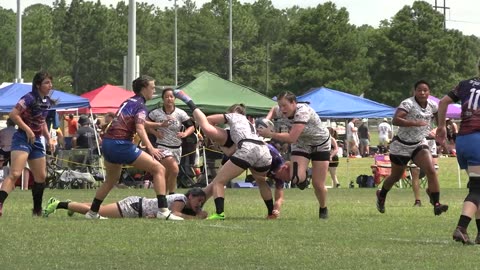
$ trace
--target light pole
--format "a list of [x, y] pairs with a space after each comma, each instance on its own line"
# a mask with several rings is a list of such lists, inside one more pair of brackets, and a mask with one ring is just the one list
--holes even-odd
[[232, 46], [233, 48], [232, 41], [232, 0], [229, 0], [229, 81], [232, 81], [232, 58], [233, 52]]
[[178, 86], [178, 55], [177, 36], [177, 0], [174, 0], [174, 11], [175, 15], [174, 24], [174, 37], [175, 57], [174, 55], [175, 61], [175, 86]]
[[[177, 11], [177, 0], [173, 0], [174, 3], [174, 61], [175, 69], [174, 73], [175, 81], [175, 86], [179, 85], [178, 84], [178, 41], [177, 37], [178, 27], [177, 20], [178, 22]], [[172, 0], [168, 0], [171, 1], [173, 1]]]

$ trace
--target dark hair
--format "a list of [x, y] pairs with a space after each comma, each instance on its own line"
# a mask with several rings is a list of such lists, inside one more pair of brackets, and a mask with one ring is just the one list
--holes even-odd
[[162, 96], [161, 94], [162, 99], [163, 99], [166, 92], [171, 91], [173, 94], [174, 89], [172, 88], [165, 88], [162, 92]]
[[107, 116], [113, 118], [115, 118], [115, 113], [111, 112], [109, 112], [105, 114], [105, 118]]
[[227, 112], [230, 113], [237, 113], [239, 114], [246, 115], [246, 108], [244, 104], [240, 103], [241, 104], [234, 104], [227, 109]]
[[414, 85], [414, 89], [416, 89], [420, 84], [424, 84], [428, 86], [428, 88], [430, 88], [430, 84], [426, 81], [424, 80], [421, 80], [417, 81]]
[[289, 91], [283, 91], [277, 95], [277, 101], [284, 98], [290, 102], [291, 103], [295, 102], [296, 104], [297, 100], [295, 94]]
[[196, 187], [188, 190], [186, 194], [185, 192], [185, 196], [188, 197], [191, 195], [193, 197], [205, 197], [206, 199], [206, 193], [200, 188]]
[[141, 92], [142, 88], [147, 87], [150, 81], [154, 81], [155, 80], [151, 77], [146, 75], [143, 75], [139, 77], [132, 82], [132, 87], [135, 94], [139, 94]]
[[336, 130], [331, 127], [327, 127], [327, 129], [328, 129], [331, 136], [332, 137], [335, 139], [337, 139], [337, 134]]
[[9, 117], [6, 121], [7, 126], [15, 126], [15, 125], [14, 121], [10, 118]]
[[[41, 85], [44, 80], [48, 78], [53, 82], [53, 78], [51, 74], [50, 74], [46, 71], [40, 71], [35, 74], [33, 79], [32, 82], [32, 90], [31, 92], [37, 97], [35, 103], [38, 106], [42, 103], [40, 99], [39, 100], [40, 96], [38, 92], [38, 85]], [[55, 105], [59, 102], [58, 101], [51, 98], [48, 95], [44, 97], [49, 100], [51, 105]]]

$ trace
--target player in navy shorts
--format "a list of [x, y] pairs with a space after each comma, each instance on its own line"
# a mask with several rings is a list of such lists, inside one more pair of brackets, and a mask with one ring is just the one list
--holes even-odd
[[[469, 192], [464, 201], [462, 212], [453, 235], [453, 239], [468, 245], [476, 243], [480, 245], [480, 234], [479, 232], [474, 242], [470, 239], [467, 233], [468, 226], [472, 218], [476, 216], [476, 221], [477, 229], [480, 233], [480, 213], [479, 209], [480, 199], [480, 100], [480, 78], [479, 76], [459, 82], [457, 86], [439, 101], [438, 118], [439, 124], [436, 132], [437, 140], [442, 145], [446, 139], [446, 113], [448, 104], [456, 102], [460, 102], [462, 110], [460, 128], [456, 138], [456, 151], [458, 163], [461, 169], [466, 169], [469, 176], [469, 180], [468, 184]], [[477, 66], [480, 70], [480, 61]]]
[[[104, 155], [106, 172], [106, 176], [105, 181], [97, 191], [89, 211], [84, 215], [88, 219], [97, 219], [102, 218], [98, 213], [101, 204], [110, 191], [120, 178], [123, 164], [129, 164], [141, 170], [147, 171], [153, 176], [154, 190], [157, 195], [158, 209], [156, 217], [160, 219], [179, 220], [184, 219], [173, 214], [168, 208], [166, 196], [166, 191], [165, 168], [157, 161], [161, 159], [162, 155], [160, 150], [153, 147], [147, 136], [145, 129], [145, 125], [149, 125], [149, 127], [160, 127], [161, 123], [146, 122], [146, 110], [145, 102], [153, 97], [155, 86], [155, 82], [153, 78], [144, 75], [134, 80], [132, 84], [135, 95], [122, 103], [113, 120], [106, 130], [104, 136], [102, 144], [102, 151]], [[133, 138], [136, 132], [145, 145], [148, 153], [141, 150], [133, 143]]]
[[[34, 76], [32, 84], [32, 91], [23, 96], [12, 110], [9, 116], [19, 128], [14, 134], [12, 139], [10, 172], [3, 182], [0, 192], [0, 217], [3, 212], [3, 205], [8, 195], [15, 187], [15, 182], [21, 175], [27, 162], [34, 177], [34, 183], [32, 188], [33, 204], [33, 216], [42, 216], [42, 203], [46, 174], [45, 147], [41, 141], [41, 136], [45, 136], [46, 142], [50, 142], [50, 137], [45, 120], [48, 113], [48, 109], [55, 104], [54, 100], [50, 99], [49, 95], [52, 88], [52, 77], [48, 72], [40, 71]], [[49, 144], [50, 152], [54, 153], [53, 144]]]

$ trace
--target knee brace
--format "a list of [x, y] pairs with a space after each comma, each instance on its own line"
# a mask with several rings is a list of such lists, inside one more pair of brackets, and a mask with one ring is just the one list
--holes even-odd
[[465, 199], [464, 202], [471, 202], [477, 206], [478, 207], [480, 203], [480, 177], [476, 176], [470, 176], [469, 179], [467, 186], [469, 189], [469, 193]]

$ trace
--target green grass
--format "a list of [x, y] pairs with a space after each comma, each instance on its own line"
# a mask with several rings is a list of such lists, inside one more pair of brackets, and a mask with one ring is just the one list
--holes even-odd
[[[61, 210], [47, 218], [32, 218], [30, 214], [31, 204], [31, 192], [17, 190], [10, 195], [4, 208], [4, 216], [0, 218], [0, 269], [243, 269], [459, 269], [476, 268], [478, 264], [475, 260], [479, 250], [477, 246], [464, 246], [451, 240], [451, 234], [457, 222], [466, 190], [457, 188], [456, 167], [454, 159], [441, 159], [442, 202], [450, 204], [449, 212], [440, 216], [434, 216], [432, 207], [427, 204], [427, 195], [422, 192], [424, 207], [413, 208], [413, 195], [411, 189], [395, 189], [390, 192], [386, 202], [386, 214], [379, 214], [375, 207], [374, 189], [329, 189], [328, 197], [330, 216], [328, 220], [318, 220], [318, 205], [312, 189], [301, 191], [297, 189], [288, 189], [280, 220], [265, 220], [266, 210], [257, 189], [227, 189], [226, 194], [226, 221], [197, 221], [169, 222], [151, 219], [132, 219], [86, 220], [78, 214], [70, 218]], [[45, 201], [51, 196], [79, 201], [92, 201], [95, 190], [45, 190]], [[114, 189], [107, 199], [106, 203], [131, 195], [153, 196], [153, 190], [135, 189]], [[350, 159], [350, 175], [359, 175], [366, 165], [368, 171], [372, 159]], [[471, 237], [475, 237], [476, 229], [474, 220], [469, 229]], [[213, 201], [207, 201], [206, 210], [212, 212], [214, 208]], [[342, 160], [339, 171], [344, 175], [346, 161]], [[343, 188], [347, 186], [346, 177], [342, 181]]]

